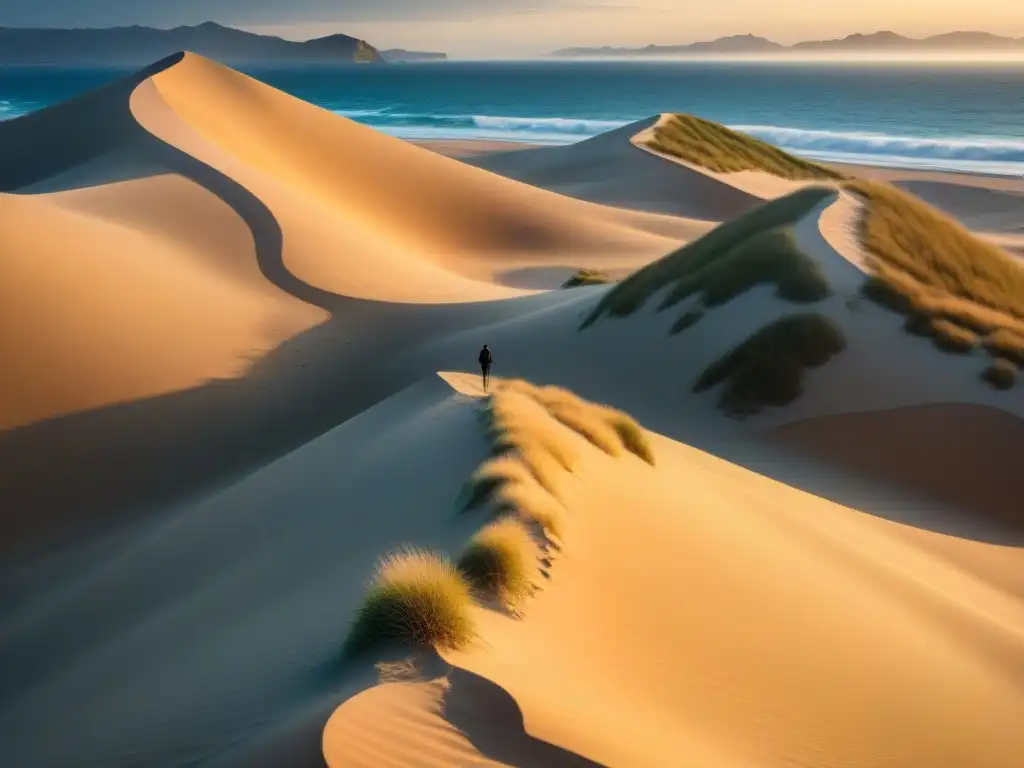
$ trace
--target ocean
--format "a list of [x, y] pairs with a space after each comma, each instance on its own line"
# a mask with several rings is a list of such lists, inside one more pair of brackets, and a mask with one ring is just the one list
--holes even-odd
[[[621, 61], [617, 62], [454, 62], [392, 65], [388, 67], [257, 69], [248, 74], [308, 101], [391, 134], [409, 139], [484, 139], [539, 143], [570, 143], [663, 111], [689, 112], [715, 120], [811, 159], [888, 166], [957, 170], [1024, 176], [1024, 65], [965, 65]], [[126, 73], [112, 69], [0, 68], [0, 119], [11, 118], [70, 97]]]

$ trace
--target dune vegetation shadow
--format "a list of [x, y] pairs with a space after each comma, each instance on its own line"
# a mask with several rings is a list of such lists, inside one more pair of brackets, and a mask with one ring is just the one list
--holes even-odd
[[449, 687], [444, 698], [442, 714], [446, 721], [461, 732], [486, 757], [506, 764], [534, 768], [586, 768], [603, 765], [580, 755], [530, 736], [526, 731], [522, 712], [513, 697], [498, 685], [469, 671], [455, 667], [448, 675]]

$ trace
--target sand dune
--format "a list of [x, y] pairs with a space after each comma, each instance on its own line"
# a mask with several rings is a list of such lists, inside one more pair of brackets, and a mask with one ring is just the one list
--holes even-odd
[[[40, 432], [8, 432], [0, 442], [10, 465], [20, 467], [0, 483], [17, 514], [19, 532], [49, 526], [55, 508], [60, 519], [89, 518], [108, 508], [133, 506], [195, 491], [226, 472], [246, 465], [238, 451], [265, 460], [322, 431], [359, 408], [308, 394], [311, 388], [328, 395], [349, 362], [403, 342], [392, 337], [410, 314], [393, 303], [466, 305], [516, 297], [558, 285], [581, 266], [627, 271], [672, 249], [691, 233], [687, 222], [590, 205], [509, 181], [395, 140], [276, 91], [189, 53], [173, 57], [96, 92], [0, 125], [0, 140], [7, 150], [0, 161], [0, 208], [10, 240], [3, 254], [3, 353], [12, 372], [0, 386], [2, 429], [45, 425]], [[201, 478], [175, 481], [170, 470], [187, 435], [205, 445], [232, 444], [215, 473], [187, 460]], [[95, 485], [90, 467], [128, 461], [135, 467], [141, 455], [148, 464], [137, 468], [131, 494]], [[240, 381], [257, 366], [264, 371], [229, 393], [217, 383]], [[46, 490], [32, 479], [46, 470], [55, 480]], [[330, 367], [334, 382], [313, 376], [313, 368]], [[356, 331], [369, 315], [377, 318], [370, 334]], [[150, 413], [143, 422], [111, 408]], [[432, 332], [429, 326], [406, 330], [410, 339]], [[454, 316], [435, 326], [437, 333], [460, 320]], [[486, 316], [509, 312], [488, 302]], [[46, 445], [62, 445], [59, 460]]]
[[[581, 266], [633, 266], [670, 250], [688, 230], [669, 220], [601, 209], [511, 183], [378, 134], [194, 56], [174, 57], [134, 77], [89, 96], [0, 125], [0, 138], [10, 149], [0, 170], [0, 186], [21, 193], [4, 204], [23, 232], [69, 227], [66, 237], [122, 258], [139, 251], [153, 252], [155, 262], [196, 262], [197, 286], [188, 290], [169, 279], [152, 301], [195, 304], [194, 325], [213, 327], [201, 305], [219, 291], [252, 293], [249, 311], [224, 310], [238, 330], [223, 326], [205, 358], [194, 335], [152, 337], [161, 367], [125, 377], [145, 380], [108, 393], [81, 391], [69, 402], [37, 392], [37, 407], [19, 407], [2, 422], [8, 427], [90, 406], [173, 390], [236, 372], [282, 340], [325, 319], [323, 311], [344, 297], [394, 301], [459, 302], [519, 296], [524, 290], [498, 285], [504, 274], [553, 268], [562, 276]], [[100, 289], [83, 290], [84, 303], [103, 293], [110, 324], [132, 325], [138, 315], [130, 303], [141, 295], [107, 283], [115, 267], [88, 262], [78, 254], [74, 263], [86, 265]], [[41, 241], [7, 250], [8, 258], [47, 263], [64, 254], [49, 255]], [[43, 284], [17, 302], [5, 302], [7, 327], [24, 322], [20, 306], [48, 291]], [[46, 359], [47, 350], [23, 351], [20, 333], [4, 346], [7, 359], [33, 354]], [[55, 296], [44, 300], [62, 304], [73, 318], [79, 307]], [[65, 142], [67, 125], [75, 125], [76, 142]], [[165, 280], [155, 271], [147, 284], [160, 287]], [[179, 249], [179, 257], [154, 255], [169, 248]], [[142, 361], [134, 352], [122, 359]]]
[[[945, 354], [903, 330], [903, 317], [858, 299], [866, 262], [854, 230], [858, 201], [838, 189], [790, 224], [793, 243], [827, 279], [832, 294], [805, 306], [786, 300], [767, 282], [701, 311], [699, 322], [674, 335], [669, 330], [698, 297], [658, 312], [659, 299], [580, 329], [610, 287], [549, 291], [580, 266], [629, 273], [734, 217], [802, 185], [759, 173], [716, 174], [642, 150], [636, 140], [651, 120], [572, 146], [496, 153], [460, 162], [376, 133], [188, 53], [76, 100], [0, 125], [0, 216], [7, 238], [0, 257], [0, 351], [9, 372], [0, 382], [0, 604], [0, 740], [11, 765], [565, 766], [1014, 766], [1024, 763], [1024, 549], [1007, 457], [1020, 452], [1021, 400], [980, 383], [976, 356]], [[389, 648], [355, 659], [342, 655], [347, 628], [379, 555], [409, 543], [456, 557], [488, 516], [455, 512], [469, 476], [493, 452], [479, 378], [466, 372], [482, 342], [494, 348], [497, 374], [557, 385], [631, 413], [652, 431], [653, 467], [626, 451], [612, 457], [533, 403], [578, 460], [555, 483], [565, 530], [546, 542], [536, 587], [517, 616], [475, 604], [476, 643], [438, 654]], [[804, 374], [799, 399], [734, 420], [720, 409], [720, 389], [692, 391], [703, 371], [768, 324], [811, 310], [843, 333], [843, 351]], [[993, 238], [1019, 236], [1017, 190], [980, 180], [915, 176], [900, 181]]]
[[738, 189], [736, 185], [715, 179], [697, 169], [688, 173], [668, 164], [661, 158], [644, 154], [630, 142], [635, 135], [649, 128], [657, 119], [651, 118], [600, 135], [573, 145], [501, 152], [474, 157], [469, 161], [474, 165], [546, 189], [597, 203], [672, 215], [702, 221], [718, 222], [734, 217], [756, 205], [760, 200]]
[[[1011, 765], [1024, 754], [1024, 743], [1013, 727], [1024, 682], [1020, 651], [1024, 617], [1019, 602], [989, 581], [964, 574], [944, 546], [903, 539], [899, 526], [822, 501], [668, 440], [657, 441], [657, 470], [634, 460], [611, 459], [590, 448], [569, 496], [570, 527], [551, 577], [519, 621], [483, 612], [479, 647], [445, 657], [456, 667], [495, 682], [520, 705], [528, 734], [581, 758], [607, 765], [675, 765], [684, 757], [704, 765], [784, 764], [861, 765]], [[394, 683], [362, 693], [337, 710], [324, 737], [330, 765], [401, 764], [403, 754], [443, 755], [459, 741], [438, 703], [453, 675], [428, 683]], [[401, 743], [372, 738], [374, 752], [363, 751], [374, 715], [407, 723], [415, 714], [423, 725], [409, 726]], [[947, 538], [941, 543], [979, 554], [994, 548]], [[1003, 576], [1021, 567], [1020, 551], [1002, 565]], [[502, 759], [501, 746], [492, 742], [484, 757]], [[562, 762], [513, 764], [576, 765], [566, 756]], [[630, 728], [622, 728], [623, 712], [630, 712]]]
[[995, 408], [964, 404], [949, 403], [861, 413], [851, 413], [807, 419], [772, 430], [772, 439], [807, 451], [816, 457], [841, 466], [847, 471], [923, 496], [925, 505], [938, 503], [967, 512], [973, 517], [1003, 521], [1009, 525], [1019, 525], [1019, 506], [1016, 500], [1016, 476], [1005, 457], [1018, 455], [1024, 448], [1024, 421]]
[[[0, 386], [0, 397], [6, 406], [0, 415], [0, 428], [8, 429], [65, 413], [189, 387], [210, 379], [237, 377], [245, 372], [250, 358], [259, 357], [288, 337], [327, 318], [324, 312], [273, 289], [256, 273], [250, 234], [223, 203], [189, 182], [169, 177], [166, 181], [126, 182], [77, 199], [71, 191], [55, 201], [15, 195], [0, 195], [0, 216], [5, 221], [4, 280], [0, 289], [0, 316], [6, 331], [0, 341], [0, 353], [11, 365]], [[176, 195], [183, 206], [161, 214], [163, 221], [148, 232], [133, 214], [144, 207], [149, 193], [173, 204]], [[202, 235], [190, 227], [189, 202], [201, 205], [216, 234], [199, 242]], [[95, 210], [105, 204], [117, 209], [116, 218]], [[249, 251], [249, 264], [238, 258]]]

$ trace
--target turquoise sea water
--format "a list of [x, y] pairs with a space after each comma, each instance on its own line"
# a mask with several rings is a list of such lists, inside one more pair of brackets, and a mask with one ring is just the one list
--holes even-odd
[[[251, 71], [261, 80], [321, 106], [405, 138], [482, 138], [544, 143], [570, 143], [662, 111], [686, 111], [720, 121], [808, 157], [823, 160], [1024, 175], [1024, 66], [992, 65], [775, 64], [629, 61], [599, 62], [438, 63], [355, 68], [301, 68]], [[0, 118], [10, 118], [69, 97], [126, 73], [108, 68], [87, 70], [0, 68]]]

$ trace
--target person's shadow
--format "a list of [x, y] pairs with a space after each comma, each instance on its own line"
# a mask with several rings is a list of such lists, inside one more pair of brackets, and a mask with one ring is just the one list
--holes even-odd
[[602, 765], [572, 752], [532, 737], [526, 731], [522, 712], [513, 697], [497, 684], [466, 670], [453, 666], [448, 674], [449, 687], [443, 699], [442, 717], [461, 732], [486, 757], [510, 765], [534, 768], [590, 768]]

